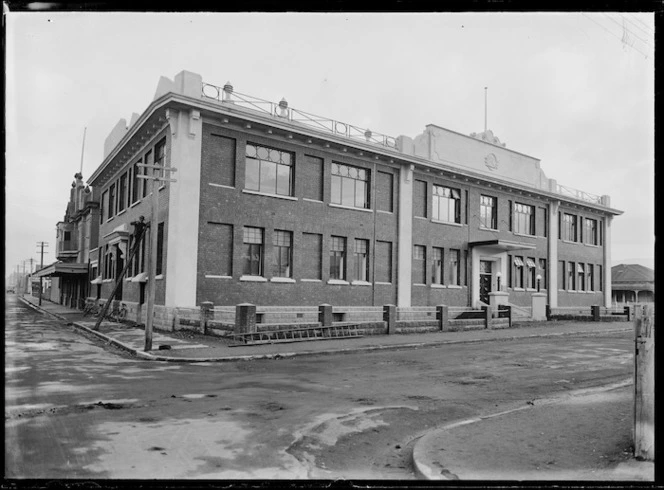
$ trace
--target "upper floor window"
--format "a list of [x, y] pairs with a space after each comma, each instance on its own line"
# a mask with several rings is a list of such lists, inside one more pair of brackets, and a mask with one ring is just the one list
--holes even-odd
[[108, 213], [108, 217], [109, 219], [115, 215], [115, 184], [112, 184], [109, 188], [109, 196]]
[[437, 185], [433, 185], [433, 219], [435, 220], [454, 223], [460, 223], [460, 192], [459, 190]]
[[497, 198], [489, 196], [481, 195], [480, 206], [480, 225], [485, 228], [497, 229]]
[[264, 250], [263, 245], [263, 228], [248, 227], [244, 227], [243, 234], [243, 275], [262, 276], [263, 274], [263, 254]]
[[577, 242], [577, 216], [572, 214], [564, 213], [562, 215], [561, 232], [562, 234], [561, 239], [569, 241]]
[[292, 179], [293, 175], [293, 156], [291, 153], [253, 144], [246, 144], [246, 166], [245, 189], [265, 193], [286, 196], [293, 196], [293, 191]]
[[[165, 165], [165, 153], [166, 141], [167, 140], [163, 139], [155, 146], [154, 165], [162, 167], [166, 166]], [[154, 169], [154, 175], [158, 175], [160, 177], [164, 177], [165, 172], [162, 170]]]
[[535, 235], [535, 208], [536, 207], [519, 203], [514, 203], [513, 213], [514, 225], [514, 232], [527, 235]]
[[369, 209], [369, 171], [365, 169], [336, 163], [332, 163], [331, 176], [331, 203], [345, 206]]
[[598, 238], [598, 229], [597, 220], [586, 218], [584, 222], [585, 230], [585, 242], [589, 244], [596, 245], [599, 243]]
[[125, 172], [120, 178], [119, 182], [118, 203], [118, 212], [122, 211], [126, 208], [127, 182], [127, 173]]

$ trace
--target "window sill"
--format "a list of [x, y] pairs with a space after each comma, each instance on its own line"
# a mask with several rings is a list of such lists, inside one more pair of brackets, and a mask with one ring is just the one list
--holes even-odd
[[163, 184], [159, 187], [159, 191], [163, 190], [163, 188], [164, 190], [166, 186]]
[[102, 283], [110, 283], [114, 281], [111, 279], [104, 279], [103, 278]]
[[393, 211], [377, 210], [376, 209], [377, 213], [388, 214], [393, 215], [394, 213]]
[[391, 282], [375, 281], [374, 284], [377, 285], [392, 285], [392, 283]]
[[292, 284], [297, 282], [294, 279], [285, 277], [272, 277], [269, 282], [278, 283], [288, 283]]
[[344, 209], [358, 211], [370, 213], [373, 213], [373, 210], [364, 208], [355, 207], [342, 205], [331, 203], [330, 202], [327, 206], [342, 209]]
[[126, 212], [126, 208], [118, 212], [116, 216], [119, 216], [125, 213]]
[[323, 281], [320, 279], [308, 279], [304, 278], [299, 280], [302, 282], [317, 282], [319, 283]]
[[516, 287], [515, 288], [514, 286], [513, 291], [524, 292], [525, 290], [524, 288]]
[[599, 245], [588, 243], [584, 243], [585, 246], [593, 248], [601, 248], [601, 246]]
[[158, 274], [160, 275], [155, 276], [155, 280], [163, 280], [164, 278], [163, 274]]
[[500, 230], [493, 228], [488, 228], [483, 226], [479, 226], [479, 229], [485, 231], [495, 232], [499, 232]]
[[447, 288], [454, 289], [461, 289], [465, 287], [466, 286], [456, 285], [446, 285]]
[[107, 223], [111, 222], [114, 218], [114, 216], [109, 218], [104, 222]]
[[358, 280], [356, 280], [351, 282], [351, 284], [355, 286], [370, 286], [373, 284], [370, 282]]
[[427, 217], [419, 216], [414, 216], [415, 219], [425, 220], [429, 220], [428, 219]]
[[335, 279], [331, 279], [327, 281], [327, 284], [334, 285], [350, 285], [350, 283], [344, 280]]
[[426, 284], [418, 283], [414, 283], [411, 285], [420, 287], [424, 287], [428, 286]]
[[222, 275], [211, 275], [207, 274], [203, 277], [211, 279], [232, 279], [232, 276]]
[[438, 224], [454, 226], [456, 227], [460, 227], [460, 228], [464, 226], [463, 224], [454, 222], [443, 221], [432, 219], [431, 222], [434, 223]]
[[567, 240], [566, 239], [562, 239], [560, 240], [564, 243], [571, 244], [578, 244], [579, 242]]
[[208, 183], [209, 186], [221, 188], [231, 189], [235, 189], [235, 187], [233, 186], [229, 186], [220, 184], [212, 183]]
[[259, 276], [245, 275], [240, 276], [240, 281], [251, 282], [267, 282], [267, 280], [265, 277]]
[[303, 196], [302, 200], [304, 201], [311, 202], [315, 203], [324, 204], [324, 201], [320, 200], [313, 199], [309, 198], [304, 198]]
[[526, 234], [517, 232], [513, 232], [512, 231], [513, 235], [517, 236], [533, 238], [537, 238], [537, 235], [531, 234]]
[[286, 196], [275, 194], [256, 191], [245, 189], [243, 189], [242, 192], [248, 194], [268, 197], [281, 199], [294, 201], [298, 201], [298, 198], [291, 196]]
[[141, 200], [140, 200], [133, 202], [130, 206], [130, 208], [132, 208], [136, 206], [141, 203]]
[[438, 284], [433, 284], [432, 283], [431, 288], [436, 289], [446, 289], [447, 287], [446, 285]]

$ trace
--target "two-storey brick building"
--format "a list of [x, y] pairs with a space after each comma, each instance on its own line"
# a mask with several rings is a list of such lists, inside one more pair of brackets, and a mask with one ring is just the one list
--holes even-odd
[[[89, 180], [101, 197], [98, 257], [91, 259], [99, 271], [99, 295], [107, 297], [125, 262], [132, 239], [131, 222], [144, 215], [150, 221], [150, 183], [137, 177], [143, 173], [141, 163], [176, 168], [175, 181], [159, 186], [159, 208], [156, 228], [158, 246], [156, 304], [172, 307], [190, 307], [208, 301], [224, 306], [247, 302], [263, 305], [433, 305], [474, 306], [488, 302], [491, 292], [505, 291], [511, 304], [528, 305], [539, 284], [552, 307], [611, 304], [610, 265], [611, 220], [621, 212], [610, 207], [609, 196], [594, 196], [559, 185], [543, 173], [539, 160], [507, 148], [489, 131], [468, 136], [430, 124], [420, 136], [393, 138], [288, 107], [285, 99], [277, 104], [236, 93], [228, 83], [223, 88], [204, 83], [199, 75], [183, 71], [172, 80], [162, 77], [151, 105], [128, 124], [122, 119], [106, 140], [104, 160]], [[130, 266], [117, 297], [127, 302], [145, 303], [145, 283], [149, 250], [144, 245]]]

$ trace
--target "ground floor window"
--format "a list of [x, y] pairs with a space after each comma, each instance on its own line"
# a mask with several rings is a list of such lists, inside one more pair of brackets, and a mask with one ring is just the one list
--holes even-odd
[[589, 291], [593, 291], [595, 290], [594, 277], [594, 265], [592, 264], [588, 264], [586, 273], [587, 275], [587, 279], [586, 283], [588, 292]]
[[426, 247], [421, 245], [414, 245], [413, 252], [412, 275], [412, 282], [415, 284], [426, 284]]
[[526, 258], [527, 274], [527, 283], [526, 287], [533, 289], [536, 287], [536, 272], [537, 266], [534, 258]]
[[292, 233], [288, 231], [275, 230], [273, 237], [273, 276], [279, 277], [292, 278]]
[[513, 265], [514, 269], [513, 280], [515, 288], [524, 288], [524, 265], [523, 258], [519, 256], [515, 256]]
[[368, 282], [369, 278], [369, 241], [365, 239], [356, 239], [354, 248], [355, 262], [355, 280]]
[[539, 261], [539, 273], [541, 277], [540, 287], [544, 289], [547, 289], [547, 270], [546, 259], [540, 258]]
[[432, 254], [432, 284], [443, 284], [443, 280], [444, 266], [443, 268], [444, 253], [443, 249], [438, 247], [433, 247]]
[[243, 234], [243, 275], [262, 276], [263, 274], [263, 255], [264, 251], [263, 244], [263, 228], [248, 227], [244, 227]]
[[569, 290], [575, 290], [575, 279], [576, 275], [575, 268], [575, 263], [573, 262], [568, 262], [567, 265], [567, 278], [566, 283], [568, 291]]
[[346, 237], [333, 236], [331, 237], [330, 256], [330, 279], [341, 280], [346, 280]]
[[448, 282], [448, 285], [460, 285], [460, 250], [456, 249], [450, 249], [449, 252]]

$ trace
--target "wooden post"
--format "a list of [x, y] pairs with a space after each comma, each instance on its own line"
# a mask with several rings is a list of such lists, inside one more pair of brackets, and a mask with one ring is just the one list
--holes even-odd
[[383, 305], [383, 320], [386, 324], [386, 334], [389, 335], [396, 333], [396, 305]]
[[153, 328], [156, 284], [157, 246], [158, 220], [158, 205], [159, 183], [158, 179], [150, 179], [152, 192], [151, 201], [150, 242], [150, 257], [148, 273], [148, 295], [147, 314], [145, 332], [145, 342], [144, 351], [150, 351], [152, 347]]
[[634, 387], [635, 391], [634, 400], [634, 458], [654, 461], [655, 448], [654, 433], [654, 358], [655, 354], [654, 341], [654, 311], [651, 305], [635, 306], [634, 332], [635, 336], [635, 378]]

